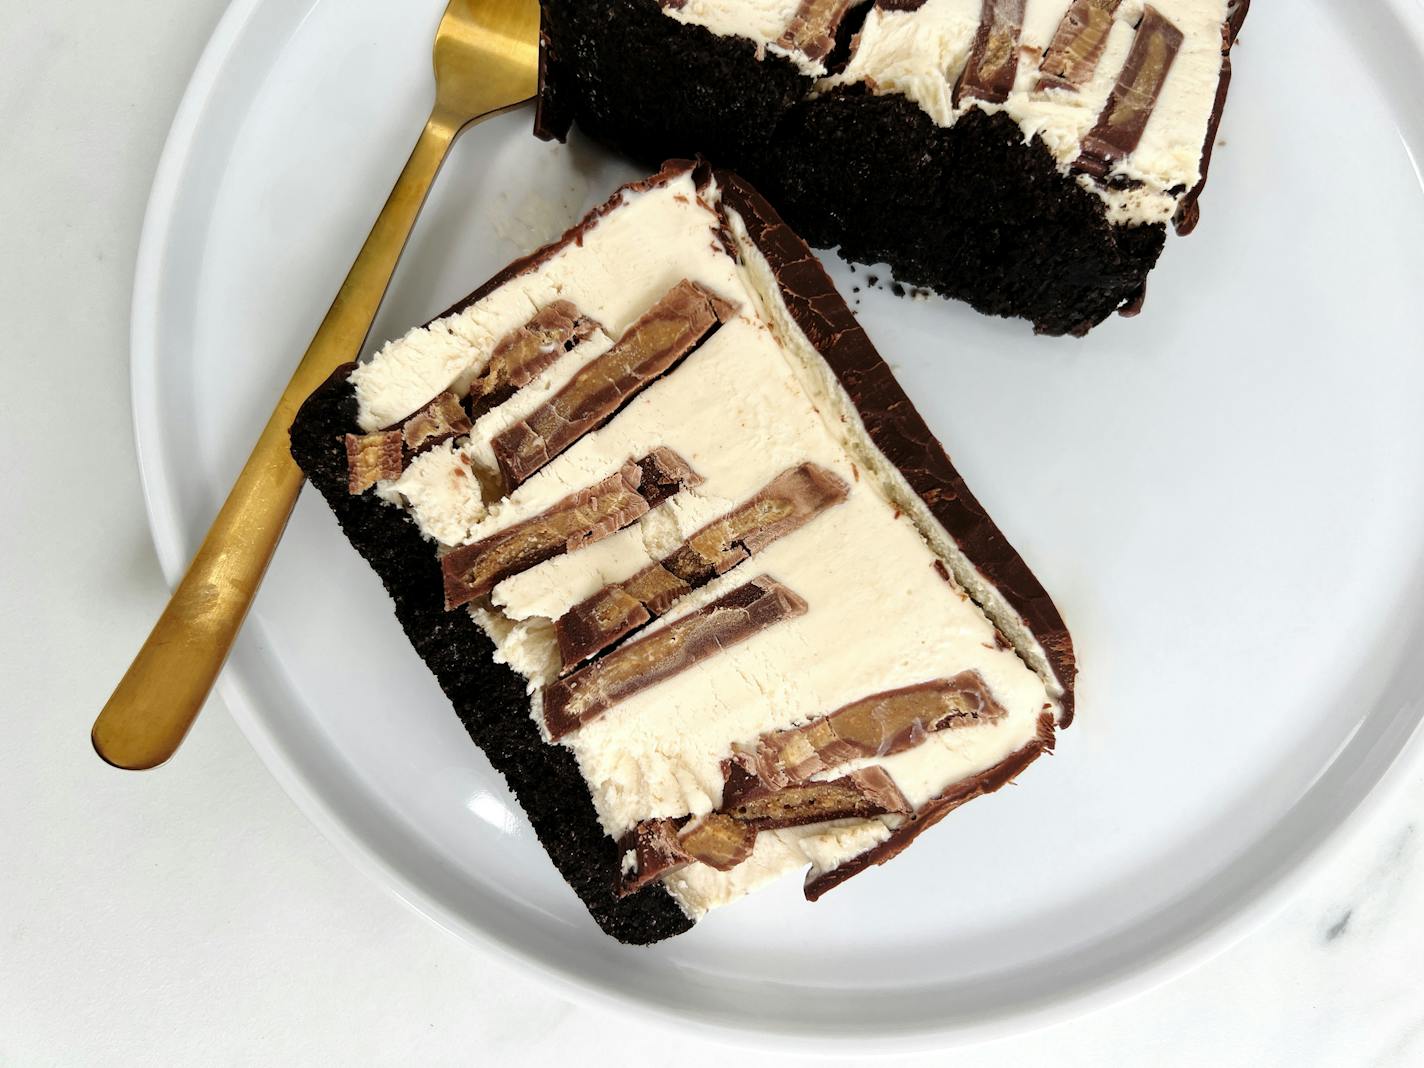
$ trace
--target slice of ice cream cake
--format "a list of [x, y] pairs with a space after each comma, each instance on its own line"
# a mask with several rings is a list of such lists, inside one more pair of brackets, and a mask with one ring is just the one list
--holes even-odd
[[607, 932], [643, 944], [681, 932], [705, 913], [792, 871], [806, 871], [809, 899], [892, 857], [958, 804], [1001, 787], [1045, 751], [1072, 715], [1073, 653], [1067, 630], [1047, 594], [975, 500], [808, 249], [753, 190], [733, 175], [679, 162], [623, 190], [558, 242], [513, 265], [448, 314], [386, 346], [367, 364], [341, 371], [306, 403], [293, 429], [293, 453], [389, 589], [407, 635], [443, 685], [472, 736], [509, 781], [551, 858]]

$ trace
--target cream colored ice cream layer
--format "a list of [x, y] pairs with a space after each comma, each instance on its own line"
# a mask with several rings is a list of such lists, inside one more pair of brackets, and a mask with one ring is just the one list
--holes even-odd
[[827, 73], [824, 62], [810, 59], [802, 52], [784, 47], [778, 43], [800, 8], [803, 0], [684, 0], [683, 5], [664, 4], [663, 13], [678, 21], [703, 27], [720, 36], [736, 36], [752, 40], [766, 53], [781, 56], [791, 61], [806, 75], [816, 78]]
[[[1016, 85], [1005, 103], [992, 103], [966, 96], [956, 108], [952, 93], [969, 59], [981, 17], [982, 0], [927, 0], [913, 11], [878, 6], [868, 13], [844, 71], [827, 75], [823, 64], [799, 60], [802, 71], [817, 77], [816, 93], [850, 85], [866, 85], [878, 94], [902, 94], [916, 103], [940, 126], [952, 126], [969, 108], [1008, 113], [1021, 127], [1026, 141], [1039, 136], [1066, 175], [1079, 154], [1083, 137], [1093, 128], [1125, 63], [1144, 5], [1142, 0], [1123, 0], [1095, 74], [1081, 90], [1037, 90], [1040, 62], [1072, 0], [1026, 0]], [[1105, 200], [1110, 220], [1119, 224], [1163, 223], [1172, 218], [1183, 196], [1198, 184], [1204, 146], [1221, 72], [1222, 27], [1227, 17], [1228, 0], [1158, 0], [1152, 5], [1183, 33], [1184, 39], [1138, 147], [1112, 171], [1114, 177], [1142, 184], [1122, 189], [1080, 174], [1078, 182]], [[669, 16], [725, 36], [740, 36], [771, 50], [798, 7], [796, 0], [689, 0], [682, 9], [664, 8]]]
[[[356, 386], [365, 425], [385, 425], [477, 375], [502, 332], [521, 325], [541, 303], [563, 297], [605, 327], [527, 389], [480, 420], [469, 439], [437, 450], [381, 490], [388, 501], [407, 506], [427, 536], [443, 545], [472, 543], [532, 516], [660, 446], [677, 451], [703, 479], [616, 535], [507, 578], [473, 614], [497, 644], [499, 657], [529, 679], [533, 715], [539, 717], [538, 691], [558, 669], [551, 621], [605, 585], [626, 579], [790, 468], [811, 461], [837, 474], [849, 487], [847, 498], [679, 603], [646, 630], [663, 627], [759, 575], [770, 575], [804, 598], [810, 609], [620, 702], [562, 740], [577, 757], [605, 831], [617, 838], [643, 819], [707, 813], [721, 805], [722, 762], [735, 744], [808, 721], [871, 694], [976, 669], [1008, 714], [996, 723], [939, 734], [908, 752], [878, 760], [915, 807], [1034, 741], [1041, 712], [1056, 708], [1057, 693], [1025, 659], [995, 642], [995, 626], [967, 591], [995, 597], [869, 439], [849, 399], [786, 312], [768, 269], [732, 216], [732, 238], [743, 250], [739, 261], [712, 234], [720, 219], [686, 173], [657, 188], [625, 195], [625, 204], [528, 275], [511, 280], [469, 310], [390, 345], [361, 371]], [[484, 502], [476, 473], [493, 467], [488, 438], [531, 410], [681, 278], [690, 278], [739, 307], [737, 313], [680, 364], [504, 499]], [[696, 863], [664, 881], [686, 911], [695, 917], [793, 869], [830, 869], [885, 839], [896, 817], [761, 833], [751, 860], [725, 873]], [[1018, 618], [1002, 603], [989, 605], [1001, 629], [1013, 639]], [[938, 559], [954, 570], [948, 582], [934, 570]], [[1030, 662], [1043, 657], [1030, 638], [1024, 652]]]

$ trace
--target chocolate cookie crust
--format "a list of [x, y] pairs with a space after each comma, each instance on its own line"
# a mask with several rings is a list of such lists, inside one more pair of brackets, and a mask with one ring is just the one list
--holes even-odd
[[344, 434], [358, 431], [356, 395], [347, 379], [355, 364], [341, 368], [304, 403], [291, 430], [292, 455], [334, 513], [345, 535], [381, 578], [408, 639], [439, 682], [468, 733], [509, 784], [550, 858], [604, 931], [624, 944], [651, 944], [691, 929], [692, 922], [659, 883], [620, 899], [614, 891], [619, 849], [599, 824], [588, 790], [572, 754], [564, 747], [545, 744], [530, 713], [523, 677], [493, 660], [494, 646], [467, 612], [446, 612], [440, 562], [408, 515], [370, 494], [354, 496], [347, 491]]

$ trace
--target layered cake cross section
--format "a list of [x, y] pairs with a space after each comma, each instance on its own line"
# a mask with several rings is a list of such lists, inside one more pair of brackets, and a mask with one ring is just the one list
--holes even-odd
[[1141, 307], [1147, 277], [1162, 251], [1169, 221], [1184, 235], [1194, 229], [1232, 74], [1232, 53], [1250, 0], [605, 0], [542, 0], [544, 36], [539, 133], [562, 139], [573, 123], [625, 153], [646, 159], [698, 153], [750, 176], [807, 239], [863, 263], [888, 262], [901, 282], [930, 288], [992, 314], [1027, 318], [1044, 334], [1084, 334], [1115, 311], [1134, 313]]
[[546, 850], [607, 931], [628, 942], [651, 942], [791, 871], [806, 871], [810, 898], [896, 853], [955, 805], [1003, 785], [1047, 749], [1072, 713], [1073, 653], [1066, 629], [1046, 593], [974, 499], [806, 247], [749, 186], [730, 174], [680, 162], [620, 192], [562, 240], [514, 266], [465, 303], [334, 379], [307, 403], [293, 431], [294, 453], [392, 592], [407, 632], [525, 808]]

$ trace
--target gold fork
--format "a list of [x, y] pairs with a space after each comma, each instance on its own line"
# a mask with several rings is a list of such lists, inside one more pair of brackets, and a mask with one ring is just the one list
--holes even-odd
[[451, 0], [437, 32], [434, 50], [437, 103], [408, 162], [323, 323], [291, 379], [220, 512], [157, 624], [94, 724], [91, 737], [98, 755], [115, 767], [141, 771], [162, 764], [176, 751], [210, 692], [271, 559], [304, 480], [289, 452], [288, 430], [301, 403], [340, 365], [358, 357], [418, 214], [457, 135], [472, 123], [523, 103], [537, 92], [539, 0]]

